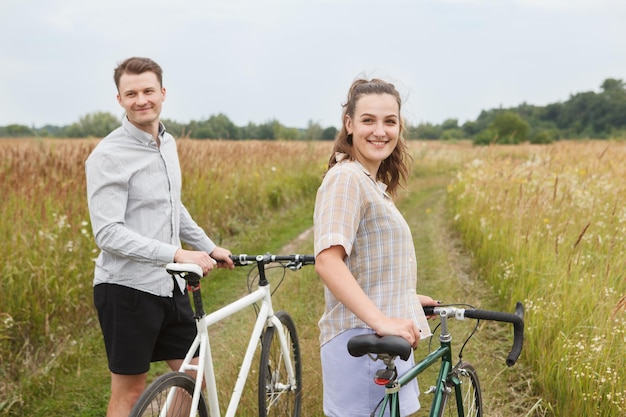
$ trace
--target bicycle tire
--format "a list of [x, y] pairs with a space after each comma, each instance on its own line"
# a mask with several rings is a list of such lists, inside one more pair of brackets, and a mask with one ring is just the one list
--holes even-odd
[[[156, 379], [142, 394], [137, 401], [128, 417], [150, 417], [159, 416], [164, 407], [166, 407], [166, 400], [169, 393], [172, 388], [180, 388], [180, 394], [168, 408], [167, 413], [167, 417], [188, 417], [195, 385], [195, 380], [187, 374], [182, 372], [169, 372]], [[195, 416], [200, 417], [208, 417], [208, 411], [205, 399], [201, 391], [198, 407]]]
[[[259, 412], [259, 417], [278, 416], [285, 417], [289, 416], [296, 417], [300, 416], [302, 385], [302, 373], [300, 353], [300, 348], [295, 325], [291, 317], [284, 311], [279, 311], [275, 313], [282, 324], [282, 330], [272, 326], [266, 329], [262, 337], [262, 344], [259, 377], [259, 390], [258, 394]], [[292, 386], [289, 382], [286, 368], [281, 355], [280, 343], [276, 334], [277, 331], [284, 331], [290, 350], [291, 361], [293, 365], [296, 379], [296, 387]]]
[[[443, 394], [441, 406], [438, 417], [456, 417], [460, 416], [455, 389], [459, 389], [461, 394], [463, 410], [463, 416], [468, 417], [483, 417], [483, 412], [482, 395], [477, 373], [475, 369], [471, 364], [462, 362], [454, 367], [448, 376], [446, 383], [447, 390]], [[456, 386], [453, 381], [455, 379], [459, 380], [461, 385]]]

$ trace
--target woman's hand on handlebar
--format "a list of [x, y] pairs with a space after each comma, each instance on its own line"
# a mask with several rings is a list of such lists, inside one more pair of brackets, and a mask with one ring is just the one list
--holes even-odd
[[[420, 302], [423, 307], [428, 306], [437, 306], [442, 303], [441, 302], [433, 299], [430, 297], [425, 295], [417, 294], [418, 298]], [[429, 319], [433, 318], [436, 316], [431, 315], [426, 317]]]

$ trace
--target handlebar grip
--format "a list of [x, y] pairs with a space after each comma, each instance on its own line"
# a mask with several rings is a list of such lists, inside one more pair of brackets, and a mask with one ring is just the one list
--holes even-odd
[[[514, 338], [511, 350], [506, 359], [506, 363], [509, 367], [514, 365], [518, 359], [522, 350], [524, 338], [524, 307], [522, 303], [517, 301], [515, 313], [509, 313], [476, 309], [464, 309], [462, 316], [469, 318], [503, 322], [507, 322], [513, 324], [514, 332]], [[440, 308], [439, 306], [424, 306], [423, 308], [425, 315], [430, 316], [435, 315], [435, 309]]]
[[241, 266], [245, 265], [244, 260], [241, 255], [229, 255], [229, 257], [233, 262], [235, 266]]
[[514, 365], [519, 357], [521, 353], [523, 344], [524, 336], [524, 323], [523, 319], [524, 313], [524, 307], [521, 302], [517, 302], [516, 307], [516, 311], [515, 315], [521, 319], [513, 324], [514, 328], [514, 341], [513, 346], [506, 360], [506, 363], [509, 367]]
[[314, 255], [303, 255], [302, 257], [302, 261], [304, 265], [313, 264], [315, 264], [315, 259]]
[[506, 363], [509, 367], [514, 365], [519, 357], [522, 349], [524, 336], [524, 323], [523, 319], [524, 313], [524, 308], [522, 302], [516, 302], [516, 314], [492, 311], [480, 310], [473, 310], [471, 309], [465, 310], [465, 317], [488, 320], [512, 323], [514, 328], [514, 339], [512, 348], [506, 359]]

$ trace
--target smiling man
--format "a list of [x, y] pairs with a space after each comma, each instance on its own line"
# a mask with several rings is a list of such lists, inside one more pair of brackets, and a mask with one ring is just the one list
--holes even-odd
[[[220, 261], [220, 266], [233, 267], [229, 251], [214, 244], [201, 227], [196, 224], [181, 201], [181, 172], [175, 140], [159, 120], [166, 92], [162, 85], [162, 69], [152, 59], [132, 57], [126, 60], [114, 70], [114, 79], [118, 90], [117, 99], [126, 112], [121, 125], [99, 143], [86, 161], [87, 196], [92, 227], [96, 243], [101, 251], [96, 261], [94, 279], [94, 303], [98, 313], [111, 373], [111, 394], [106, 417], [127, 416], [146, 384], [147, 373], [151, 362], [165, 360], [174, 371], [178, 368], [196, 334], [196, 326], [183, 279], [176, 280], [165, 271], [164, 266], [170, 262], [194, 263], [200, 265], [206, 275]], [[182, 240], [197, 250], [181, 249]]]

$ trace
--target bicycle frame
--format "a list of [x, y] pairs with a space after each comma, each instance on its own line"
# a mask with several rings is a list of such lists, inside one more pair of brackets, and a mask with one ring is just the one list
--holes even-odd
[[[261, 305], [249, 341], [231, 398], [226, 412], [225, 417], [234, 417], [239, 404], [245, 383], [249, 374], [256, 349], [265, 326], [282, 326], [280, 321], [274, 314], [271, 299], [271, 292], [269, 283], [259, 286], [257, 290], [209, 314], [197, 319], [197, 335], [178, 371], [184, 372], [189, 370], [196, 371], [196, 382], [190, 417], [198, 407], [203, 378], [206, 384], [207, 399], [210, 417], [220, 417], [219, 402], [209, 336], [208, 328], [222, 320], [260, 301]], [[295, 375], [286, 338], [284, 332], [277, 332], [282, 354], [290, 381], [295, 385]], [[193, 364], [192, 360], [198, 347], [200, 348], [198, 364]], [[173, 391], [168, 395], [174, 396]], [[172, 399], [168, 397], [168, 402]]]
[[[478, 381], [471, 365], [463, 362], [453, 366], [451, 347], [452, 337], [449, 332], [447, 318], [462, 320], [466, 318], [490, 320], [509, 323], [513, 325], [514, 335], [513, 346], [506, 360], [507, 366], [513, 366], [517, 360], [522, 350], [524, 334], [524, 310], [522, 302], [517, 302], [515, 314], [484, 310], [457, 308], [453, 306], [424, 307], [424, 311], [429, 315], [438, 314], [441, 328], [440, 345], [437, 349], [429, 354], [402, 375], [386, 382], [384, 398], [379, 405], [380, 409], [377, 415], [382, 417], [389, 405], [392, 417], [400, 417], [399, 390], [414, 379], [437, 361], [442, 360], [436, 385], [427, 391], [434, 394], [429, 416], [434, 417], [439, 415], [443, 406], [446, 398], [454, 388], [458, 416], [463, 417], [467, 411], [464, 407], [460, 376], [473, 375], [472, 386], [478, 386]], [[374, 360], [383, 359], [388, 370], [396, 357], [400, 356], [405, 360], [409, 355], [410, 347], [407, 342], [397, 336], [379, 336], [371, 335], [354, 336], [348, 343], [348, 349], [353, 356], [370, 355]], [[386, 338], [393, 338], [401, 340], [401, 344], [393, 343], [382, 340]], [[478, 403], [480, 404], [480, 389], [478, 389]], [[454, 370], [458, 368], [458, 375]], [[374, 358], [373, 354], [380, 355]]]

